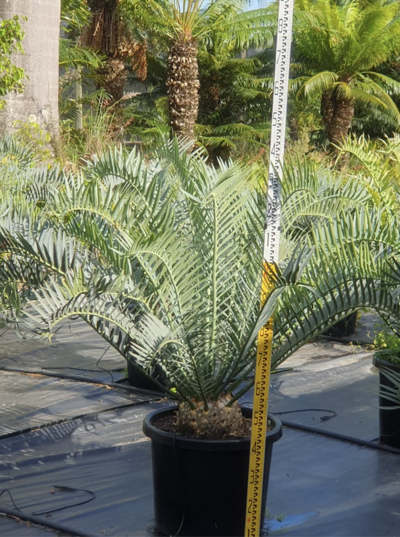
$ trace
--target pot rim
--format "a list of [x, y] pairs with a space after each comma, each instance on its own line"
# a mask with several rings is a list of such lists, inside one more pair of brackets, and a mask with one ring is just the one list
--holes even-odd
[[384, 360], [385, 359], [380, 358], [379, 353], [383, 351], [377, 351], [373, 356], [373, 361], [372, 359], [373, 364], [376, 368], [382, 370], [380, 369], [388, 368], [397, 372], [400, 372], [400, 364], [396, 364], [392, 362]]
[[[203, 451], [230, 451], [249, 450], [250, 446], [250, 437], [238, 439], [214, 440], [208, 440], [185, 437], [163, 431], [155, 427], [153, 423], [160, 414], [172, 414], [178, 407], [178, 405], [174, 405], [154, 410], [145, 417], [143, 423], [143, 433], [151, 439], [162, 444], [173, 446], [185, 449], [195, 449]], [[267, 433], [267, 444], [272, 444], [281, 438], [282, 434], [282, 425], [279, 419], [268, 413], [268, 417], [274, 424], [274, 428]], [[251, 415], [252, 408], [242, 408], [243, 412]]]

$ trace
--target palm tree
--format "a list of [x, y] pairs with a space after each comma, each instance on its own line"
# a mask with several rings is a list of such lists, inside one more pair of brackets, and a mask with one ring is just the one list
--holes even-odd
[[216, 38], [219, 44], [225, 41], [229, 42], [238, 50], [251, 45], [258, 46], [271, 43], [273, 31], [274, 19], [271, 15], [271, 8], [245, 12], [241, 11], [247, 0], [149, 0], [145, 2], [141, 0], [125, 0], [123, 5], [138, 26], [168, 39], [167, 81], [170, 125], [175, 134], [194, 140], [194, 128], [198, 114], [199, 100], [199, 74], [197, 58], [199, 46], [205, 43], [212, 47]]
[[298, 62], [293, 64], [293, 69], [301, 75], [295, 80], [295, 84], [300, 87], [296, 96], [311, 99], [321, 98], [321, 113], [330, 143], [338, 143], [349, 130], [354, 113], [355, 102], [365, 103], [370, 107], [377, 108], [397, 123], [400, 121], [400, 114], [389, 94], [400, 94], [400, 83], [376, 70], [380, 65], [390, 60], [398, 53], [400, 46], [400, 3], [382, 0], [365, 4], [358, 0], [345, 0], [341, 3], [330, 0], [298, 0], [297, 10], [305, 15], [299, 18], [295, 28], [295, 49]]
[[146, 45], [137, 31], [133, 33], [126, 20], [124, 22], [119, 9], [121, 3], [120, 0], [86, 0], [91, 14], [89, 23], [81, 35], [82, 44], [105, 56], [106, 61], [98, 71], [102, 80], [101, 84], [110, 98], [107, 104], [112, 105], [120, 102], [124, 94], [124, 87], [127, 81], [128, 74], [125, 61], [129, 60], [136, 75], [140, 80], [145, 80], [147, 75]]
[[[264, 54], [259, 54], [246, 58], [235, 58], [235, 49], [231, 44], [222, 42], [220, 46], [214, 47], [201, 46], [198, 53], [199, 79], [200, 84], [198, 116], [194, 131], [196, 137], [197, 145], [206, 149], [210, 162], [217, 163], [220, 158], [225, 160], [234, 155], [245, 156], [250, 159], [263, 154], [267, 149], [267, 143], [270, 132], [270, 124], [271, 86], [270, 77], [265, 78], [265, 63]], [[148, 80], [152, 90], [135, 97], [129, 109], [129, 133], [140, 138], [143, 147], [146, 152], [152, 154], [155, 148], [163, 144], [169, 132], [168, 101], [166, 83], [166, 69], [162, 54], [155, 56], [149, 56], [150, 67]]]

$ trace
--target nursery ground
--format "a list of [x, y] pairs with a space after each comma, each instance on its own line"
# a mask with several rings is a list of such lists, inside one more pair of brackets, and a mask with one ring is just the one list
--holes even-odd
[[[50, 347], [39, 341], [21, 340], [8, 330], [0, 340], [0, 491], [7, 490], [0, 498], [0, 512], [9, 515], [0, 517], [0, 536], [14, 536], [85, 535], [123, 537], [152, 535], [153, 528], [152, 485], [150, 459], [150, 444], [141, 431], [142, 418], [152, 409], [161, 404], [153, 394], [125, 389], [123, 382], [125, 362], [103, 340], [82, 322], [76, 321], [64, 326]], [[367, 536], [400, 535], [400, 472], [399, 455], [326, 436], [333, 433], [363, 441], [376, 441], [378, 433], [377, 375], [371, 363], [371, 352], [367, 347], [333, 340], [321, 340], [305, 346], [280, 367], [288, 370], [272, 375], [270, 411], [280, 413], [278, 417], [294, 426], [318, 428], [321, 435], [285, 426], [282, 439], [275, 445], [269, 486], [266, 528], [270, 533], [292, 536]], [[353, 340], [366, 343], [374, 326], [375, 318], [367, 315], [363, 319]], [[22, 517], [33, 517], [38, 524], [21, 522]], [[244, 403], [252, 401], [250, 393], [244, 399]]]

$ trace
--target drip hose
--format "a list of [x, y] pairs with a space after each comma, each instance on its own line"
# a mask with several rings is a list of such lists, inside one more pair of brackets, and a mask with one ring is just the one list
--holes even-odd
[[47, 527], [63, 533], [68, 534], [75, 537], [96, 537], [96, 535], [62, 525], [48, 520], [49, 519], [44, 520], [36, 516], [28, 515], [18, 511], [0, 507], [0, 515], [4, 515], [8, 517], [16, 518], [42, 527]]
[[122, 384], [115, 382], [107, 382], [88, 378], [83, 376], [60, 373], [53, 373], [45, 369], [36, 370], [38, 369], [27, 370], [23, 368], [4, 366], [0, 366], [0, 370], [23, 373], [26, 374], [36, 374], [70, 380], [108, 386], [132, 392], [155, 397], [159, 399], [165, 396], [164, 394], [154, 391]]
[[306, 432], [317, 434], [328, 437], [362, 446], [371, 448], [392, 453], [396, 454], [400, 454], [400, 449], [393, 448], [389, 446], [382, 445], [371, 441], [368, 441], [333, 432], [322, 430], [315, 427], [308, 426], [295, 423], [284, 420], [281, 420], [282, 425], [289, 428], [295, 429]]

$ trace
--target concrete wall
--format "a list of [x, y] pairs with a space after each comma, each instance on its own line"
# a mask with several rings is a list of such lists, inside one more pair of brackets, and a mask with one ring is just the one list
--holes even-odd
[[29, 19], [25, 22], [22, 20], [21, 24], [26, 34], [22, 44], [25, 51], [24, 55], [16, 54], [13, 59], [14, 63], [23, 68], [30, 79], [25, 81], [25, 92], [21, 94], [13, 92], [6, 96], [6, 107], [0, 114], [0, 134], [11, 133], [15, 130], [15, 121], [25, 122], [29, 121], [37, 123], [44, 129], [52, 133], [57, 132], [58, 128], [59, 46], [60, 18], [60, 0], [0, 0], [0, 19], [9, 19], [14, 15], [25, 16]]

